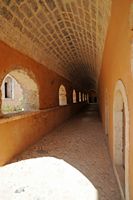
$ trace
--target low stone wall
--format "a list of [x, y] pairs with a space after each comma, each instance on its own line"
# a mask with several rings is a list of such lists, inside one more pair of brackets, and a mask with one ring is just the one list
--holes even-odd
[[20, 153], [25, 150], [28, 146], [33, 144], [47, 133], [51, 131], [62, 123], [85, 106], [85, 103], [78, 103], [70, 105], [57, 107], [56, 107], [48, 109], [31, 112], [18, 113], [15, 115], [5, 115], [1, 118], [0, 119], [0, 165], [3, 165], [9, 162], [16, 155]]

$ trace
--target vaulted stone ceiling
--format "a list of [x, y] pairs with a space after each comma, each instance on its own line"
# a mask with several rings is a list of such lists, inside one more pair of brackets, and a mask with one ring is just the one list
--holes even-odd
[[73, 84], [77, 84], [83, 87], [87, 88], [95, 86], [100, 70], [102, 59], [104, 45], [111, 11], [111, 0], [0, 0], [0, 39], [12, 47], [29, 56], [35, 60], [60, 74], [73, 82]]

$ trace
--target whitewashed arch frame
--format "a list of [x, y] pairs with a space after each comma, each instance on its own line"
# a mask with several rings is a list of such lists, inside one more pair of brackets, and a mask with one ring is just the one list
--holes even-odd
[[[113, 109], [113, 166], [114, 170], [118, 183], [121, 193], [123, 200], [129, 200], [129, 116], [128, 101], [125, 87], [122, 81], [120, 80], [118, 80], [116, 84], [114, 92]], [[117, 135], [115, 128], [115, 109], [116, 97], [118, 92], [120, 92], [122, 96], [124, 104], [125, 114], [126, 118], [125, 116], [125, 198], [124, 195], [121, 184], [118, 174], [117, 169], [116, 171], [115, 157], [116, 149], [115, 144]]]
[[67, 105], [67, 95], [66, 88], [62, 83], [59, 88], [59, 106], [63, 106]]

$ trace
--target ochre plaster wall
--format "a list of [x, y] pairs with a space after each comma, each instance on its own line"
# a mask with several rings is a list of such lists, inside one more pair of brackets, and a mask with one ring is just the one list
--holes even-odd
[[47, 109], [39, 111], [28, 113], [23, 113], [25, 114], [14, 116], [16, 115], [9, 117], [11, 118], [6, 118], [0, 119], [0, 165], [3, 165], [9, 162], [13, 157], [21, 152], [26, 149], [29, 145], [33, 144], [43, 136], [47, 133], [51, 131], [62, 123], [82, 108], [85, 104], [83, 104], [79, 103], [79, 104], [70, 105], [52, 108], [53, 109]]
[[[66, 88], [66, 90], [70, 93], [73, 89], [70, 82], [65, 79], [54, 72], [50, 70], [44, 66], [38, 63], [26, 56], [22, 54], [15, 50], [16, 49], [11, 48], [2, 42], [0, 42], [0, 83], [2, 83], [2, 81], [6, 74], [15, 69], [21, 69], [27, 71], [27, 73], [35, 75], [34, 76], [34, 78], [38, 85], [39, 90], [40, 104], [40, 109], [48, 108], [53, 107], [58, 105], [58, 91], [61, 84], [63, 84]], [[72, 102], [72, 97], [68, 96], [68, 102]]]
[[129, 114], [129, 179], [130, 199], [133, 200], [133, 75], [131, 72], [131, 44], [133, 36], [129, 27], [129, 13], [131, 4], [131, 0], [112, 0], [112, 11], [110, 23], [108, 31], [108, 35], [106, 41], [104, 52], [103, 62], [100, 75], [99, 82], [99, 91], [100, 107], [103, 124], [105, 124], [105, 98], [106, 94], [109, 94], [107, 98], [109, 102], [108, 101], [109, 111], [109, 145], [110, 153], [113, 160], [113, 102], [114, 92], [115, 86], [118, 80], [121, 80], [124, 84], [128, 100]]
[[[24, 113], [20, 115], [14, 116], [1, 117], [0, 120], [0, 165], [7, 163], [14, 156], [22, 151], [30, 145], [34, 143], [40, 138], [47, 133], [67, 119], [73, 114], [79, 110], [85, 103], [70, 104], [72, 101], [72, 91], [73, 89], [71, 83], [65, 79], [54, 72], [50, 71], [46, 67], [39, 64], [33, 60], [26, 56], [11, 48], [2, 42], [0, 42], [0, 84], [2, 84], [2, 81], [6, 74], [15, 69], [21, 69], [26, 71], [36, 82], [38, 86], [39, 92], [40, 111], [33, 112], [29, 113]], [[58, 91], [61, 84], [65, 86], [67, 91], [69, 91], [68, 95], [68, 101], [69, 105], [60, 107], [58, 105]]]

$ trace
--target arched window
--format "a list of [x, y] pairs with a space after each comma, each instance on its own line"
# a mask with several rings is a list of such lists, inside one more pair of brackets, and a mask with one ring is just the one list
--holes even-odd
[[82, 93], [81, 97], [82, 97], [81, 101], [84, 102], [84, 93]]
[[13, 98], [13, 81], [12, 77], [8, 75], [9, 76], [6, 76], [3, 82], [3, 91], [2, 89], [3, 98]]
[[79, 92], [79, 102], [81, 102], [81, 92]]
[[85, 102], [87, 100], [86, 93], [85, 95]]
[[67, 105], [67, 101], [66, 90], [64, 86], [65, 85], [61, 85], [59, 89], [59, 104], [60, 106]]
[[76, 92], [77, 91], [73, 90], [73, 103], [76, 103]]
[[7, 74], [2, 83], [1, 89], [2, 93], [2, 100], [1, 109], [2, 113], [6, 114], [7, 113], [17, 112], [24, 111], [29, 111], [39, 109], [39, 94], [37, 85], [35, 82], [25, 71], [21, 70], [14, 70]]
[[128, 181], [129, 174], [128, 176], [129, 170], [128, 166], [129, 160], [129, 119], [128, 104], [127, 97], [124, 85], [123, 85], [122, 81], [119, 80], [116, 85], [115, 91], [114, 93], [113, 112], [113, 134], [114, 132], [113, 139], [113, 157], [115, 173], [120, 187], [120, 191], [122, 192], [123, 198], [124, 199], [129, 199], [129, 190], [128, 192], [129, 186], [129, 179]]

